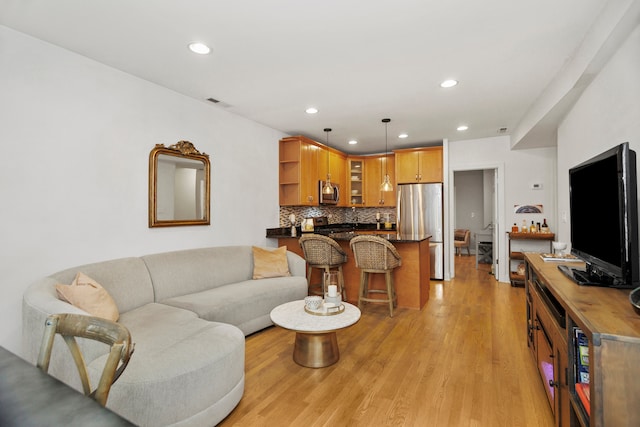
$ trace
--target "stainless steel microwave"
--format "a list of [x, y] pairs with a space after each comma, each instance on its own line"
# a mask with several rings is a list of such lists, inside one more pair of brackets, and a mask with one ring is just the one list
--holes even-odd
[[319, 200], [321, 205], [336, 205], [339, 201], [339, 185], [332, 183], [333, 189], [334, 189], [333, 193], [327, 194], [323, 193], [323, 188], [326, 182], [321, 180], [318, 186], [319, 196]]

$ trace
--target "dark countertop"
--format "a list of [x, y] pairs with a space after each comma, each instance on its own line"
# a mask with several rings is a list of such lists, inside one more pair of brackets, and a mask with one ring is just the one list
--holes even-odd
[[[427, 239], [431, 238], [431, 235], [425, 234], [426, 235], [405, 234], [393, 232], [391, 233], [376, 233], [377, 236], [382, 237], [393, 243], [403, 243], [420, 242]], [[371, 235], [371, 233], [359, 233], [356, 231], [352, 232], [348, 232], [332, 233], [327, 235], [337, 241], [350, 241], [354, 237], [361, 235]]]
[[[376, 223], [337, 223], [333, 224], [329, 224], [316, 226], [313, 233], [327, 235], [334, 233], [356, 231], [371, 231], [376, 230], [381, 231], [385, 231], [381, 222], [379, 230]], [[267, 237], [271, 237], [275, 236], [282, 237], [282, 236], [291, 237], [291, 227], [280, 227], [276, 228], [270, 228], [266, 230]], [[297, 236], [300, 236], [301, 232], [301, 226], [296, 226]], [[393, 224], [389, 232], [393, 233], [396, 229], [395, 224]]]
[[[391, 230], [377, 230], [376, 224], [358, 224], [354, 226], [351, 224], [334, 224], [329, 226], [317, 227], [313, 233], [324, 235], [332, 238], [337, 241], [349, 241], [354, 237], [361, 235], [371, 235], [371, 233], [363, 233], [363, 231], [378, 231], [377, 235], [386, 239], [393, 243], [403, 243], [420, 242], [432, 237], [428, 234], [421, 235], [397, 233], [394, 226]], [[281, 228], [267, 229], [266, 237], [278, 239], [281, 238], [292, 238], [290, 228], [283, 227]], [[303, 234], [298, 227], [297, 232], [297, 238]]]

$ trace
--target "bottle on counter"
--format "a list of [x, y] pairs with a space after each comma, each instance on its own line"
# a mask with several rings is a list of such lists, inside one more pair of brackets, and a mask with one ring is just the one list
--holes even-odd
[[295, 224], [296, 218], [295, 214], [292, 213], [289, 215], [289, 219], [291, 224], [291, 237], [297, 237], [297, 232]]
[[529, 230], [532, 233], [536, 233], [537, 230], [535, 225], [534, 221], [531, 221], [531, 224]]
[[541, 232], [544, 233], [549, 233], [550, 231], [548, 225], [546, 221], [544, 218], [543, 223], [541, 226]]
[[313, 219], [311, 218], [305, 218], [302, 223], [302, 231], [305, 232], [313, 232], [314, 230], [314, 226]]
[[391, 229], [392, 227], [391, 219], [390, 218], [390, 214], [388, 213], [385, 214], [384, 228], [387, 229]]
[[512, 230], [510, 231], [515, 233], [519, 231], [519, 229], [516, 223], [514, 221], [514, 223], [511, 229]]
[[526, 224], [526, 222], [523, 218], [522, 225], [522, 227], [521, 232], [526, 233], [528, 230], [528, 228]]

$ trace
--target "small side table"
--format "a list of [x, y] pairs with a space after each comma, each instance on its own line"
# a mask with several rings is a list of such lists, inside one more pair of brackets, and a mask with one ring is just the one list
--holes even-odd
[[337, 330], [351, 326], [359, 321], [361, 313], [357, 307], [344, 301], [345, 311], [337, 315], [323, 316], [310, 314], [305, 311], [303, 299], [283, 304], [274, 308], [270, 314], [271, 319], [276, 325], [296, 332], [296, 336], [293, 354], [293, 360], [298, 364], [305, 367], [318, 368], [326, 367], [336, 363], [340, 357], [336, 334]]

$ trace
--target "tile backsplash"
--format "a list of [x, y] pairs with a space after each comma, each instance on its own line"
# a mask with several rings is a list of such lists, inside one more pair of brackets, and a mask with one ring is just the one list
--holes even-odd
[[291, 226], [289, 216], [293, 213], [296, 217], [296, 225], [299, 226], [304, 218], [327, 216], [329, 224], [350, 223], [358, 222], [359, 223], [376, 223], [376, 213], [380, 213], [381, 218], [384, 220], [386, 214], [390, 214], [391, 223], [396, 223], [396, 207], [383, 207], [379, 208], [371, 207], [359, 207], [355, 208], [347, 207], [323, 206], [310, 207], [300, 206], [281, 206], [279, 212], [279, 227], [287, 227]]

